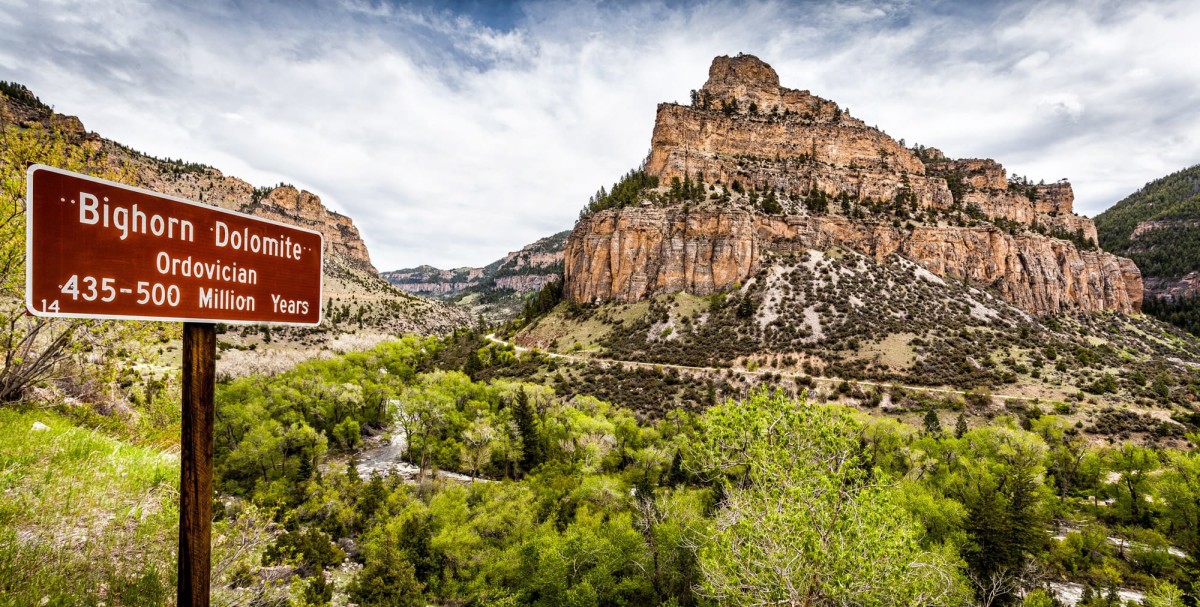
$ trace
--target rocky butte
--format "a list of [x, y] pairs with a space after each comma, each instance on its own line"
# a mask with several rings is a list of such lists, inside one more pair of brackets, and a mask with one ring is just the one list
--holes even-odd
[[1142, 278], [1134, 262], [1099, 250], [1092, 220], [1072, 213], [1073, 193], [1069, 183], [1036, 184], [1008, 175], [1001, 165], [989, 159], [950, 159], [935, 148], [908, 148], [827, 99], [781, 86], [775, 70], [754, 56], [716, 57], [704, 87], [693, 92], [691, 105], [659, 104], [649, 154], [640, 172], [658, 185], [644, 188], [634, 202], [607, 197], [578, 220], [565, 248], [564, 293], [573, 302], [613, 301], [628, 302], [663, 293], [685, 291], [699, 295], [729, 290], [756, 273], [772, 254], [842, 246], [882, 261], [894, 255], [904, 256], [938, 275], [987, 286], [1025, 311], [1040, 315], [1076, 310], [1138, 312], [1142, 298]]

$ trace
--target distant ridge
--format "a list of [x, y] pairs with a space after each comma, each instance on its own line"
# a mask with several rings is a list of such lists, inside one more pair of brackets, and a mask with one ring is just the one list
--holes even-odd
[[484, 267], [443, 270], [427, 265], [385, 272], [380, 274], [394, 286], [409, 293], [458, 302], [471, 308], [473, 312], [494, 320], [507, 320], [519, 313], [525, 296], [538, 291], [548, 284], [560, 280], [563, 269], [563, 250], [570, 231], [563, 231], [536, 241]]
[[1200, 164], [1154, 180], [1095, 217], [1101, 246], [1132, 259], [1142, 271], [1145, 285], [1145, 311], [1200, 335]]

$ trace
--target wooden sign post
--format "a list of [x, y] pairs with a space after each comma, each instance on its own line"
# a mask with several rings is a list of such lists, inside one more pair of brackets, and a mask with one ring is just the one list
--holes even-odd
[[26, 310], [32, 315], [48, 317], [174, 321], [183, 322], [182, 412], [178, 605], [182, 607], [208, 607], [210, 595], [213, 431], [216, 345], [215, 323], [268, 323], [308, 326], [320, 324], [323, 238], [320, 233], [41, 165], [33, 165], [27, 172]]
[[210, 590], [212, 497], [212, 469], [214, 414], [215, 358], [215, 328], [213, 324], [187, 322], [183, 328], [183, 366], [182, 389], [183, 410], [181, 440], [180, 524], [177, 592], [179, 606], [208, 606]]

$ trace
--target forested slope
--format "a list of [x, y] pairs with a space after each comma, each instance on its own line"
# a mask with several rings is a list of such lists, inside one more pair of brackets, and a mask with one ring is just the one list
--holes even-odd
[[1200, 164], [1151, 182], [1096, 217], [1095, 222], [1102, 247], [1133, 259], [1142, 271], [1145, 287], [1144, 312], [1200, 335]]

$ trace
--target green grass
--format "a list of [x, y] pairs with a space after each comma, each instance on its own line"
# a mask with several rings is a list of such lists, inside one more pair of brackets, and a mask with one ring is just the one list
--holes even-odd
[[[163, 605], [174, 599], [179, 461], [170, 455], [150, 448], [130, 445], [96, 432], [74, 426], [70, 421], [51, 412], [0, 410], [0, 605]], [[48, 430], [31, 430], [36, 421], [49, 426]]]

